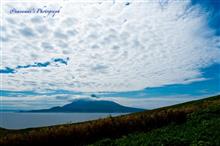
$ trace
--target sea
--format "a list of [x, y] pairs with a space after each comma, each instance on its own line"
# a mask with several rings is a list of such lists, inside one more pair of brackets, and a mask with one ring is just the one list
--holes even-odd
[[109, 116], [113, 116], [111, 117], [127, 114], [125, 113], [35, 113], [15, 112], [0, 112], [0, 126], [1, 128], [12, 129], [21, 129], [32, 128], [50, 126], [55, 125], [66, 124], [82, 122], [86, 121], [99, 119], [104, 118]]

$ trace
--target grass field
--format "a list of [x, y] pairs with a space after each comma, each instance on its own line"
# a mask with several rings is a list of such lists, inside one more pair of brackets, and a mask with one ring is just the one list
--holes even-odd
[[149, 132], [144, 133], [144, 132], [129, 134], [128, 136], [124, 136], [121, 138], [116, 139], [112, 140], [110, 139], [106, 139], [99, 141], [94, 144], [90, 145], [93, 146], [107, 146], [105, 145], [114, 146], [145, 146], [143, 145], [150, 146], [190, 146], [188, 145], [197, 146], [220, 146], [220, 106], [212, 106], [210, 107], [202, 110], [188, 115], [187, 117], [187, 121], [186, 122], [181, 124], [177, 124], [173, 123], [167, 126], [153, 130]]
[[201, 146], [216, 145], [216, 146], [220, 145], [220, 95], [196, 101], [189, 102], [168, 107], [152, 110], [116, 117], [110, 117], [103, 119], [97, 120], [74, 124], [70, 124], [47, 127], [21, 130], [10, 130], [0, 129], [0, 145], [31, 145], [35, 144], [41, 145], [41, 144], [80, 145], [104, 145], [102, 146], [111, 145], [138, 146], [145, 145], [154, 146], [161, 145], [166, 146], [196, 145]]

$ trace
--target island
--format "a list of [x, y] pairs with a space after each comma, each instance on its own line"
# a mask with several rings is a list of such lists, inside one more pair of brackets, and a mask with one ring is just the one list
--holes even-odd
[[82, 99], [76, 99], [70, 103], [63, 106], [58, 106], [47, 109], [43, 109], [26, 111], [27, 112], [70, 112], [87, 113], [127, 113], [140, 112], [145, 110], [143, 109], [130, 107], [124, 106], [112, 101], [104, 100], [83, 99]]

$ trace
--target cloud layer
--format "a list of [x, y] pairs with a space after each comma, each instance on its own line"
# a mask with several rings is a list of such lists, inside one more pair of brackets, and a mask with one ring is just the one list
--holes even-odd
[[[0, 69], [13, 69], [23, 65], [23, 67], [15, 74], [1, 73], [2, 83], [2, 90], [52, 90], [63, 89], [67, 90], [88, 92], [109, 91], [128, 91], [139, 90], [148, 87], [158, 87], [173, 84], [185, 84], [203, 80], [207, 80], [202, 75], [201, 69], [220, 61], [220, 54], [219, 50], [220, 42], [220, 38], [214, 35], [214, 31], [207, 26], [207, 13], [202, 12], [198, 6], [190, 6], [190, 1], [170, 1], [166, 3], [152, 2], [115, 2], [94, 2], [90, 3], [80, 2], [54, 3], [4, 3], [3, 8], [4, 18], [0, 29], [3, 35], [0, 37], [2, 44]], [[30, 8], [42, 8], [46, 5], [49, 9], [54, 9], [62, 7], [61, 12], [53, 17], [45, 17], [42, 15], [18, 14], [8, 14], [11, 8], [23, 9]], [[67, 64], [56, 67], [49, 65], [45, 67], [24, 67], [25, 65], [37, 65], [32, 62], [46, 62], [52, 58], [69, 58]], [[62, 64], [61, 59], [57, 62]]]

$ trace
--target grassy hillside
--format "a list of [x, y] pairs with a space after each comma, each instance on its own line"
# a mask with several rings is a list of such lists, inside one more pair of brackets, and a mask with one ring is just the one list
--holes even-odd
[[147, 132], [142, 132], [130, 134], [117, 139], [112, 140], [109, 138], [99, 141], [90, 146], [107, 146], [105, 145], [114, 146], [139, 146], [143, 145], [148, 146], [190, 146], [188, 145], [197, 146], [220, 146], [220, 106], [211, 106], [202, 110], [188, 115], [185, 123], [179, 124], [173, 123], [167, 126], [160, 128]]
[[110, 117], [103, 119], [86, 122], [75, 124], [71, 124], [32, 129], [20, 130], [16, 130], [12, 131], [0, 129], [0, 145], [20, 145], [43, 144], [78, 145], [85, 145], [95, 143], [92, 145], [138, 145], [136, 146], [143, 145], [220, 145], [219, 141], [220, 129], [220, 96], [216, 96], [205, 99], [163, 108], [117, 117]]

